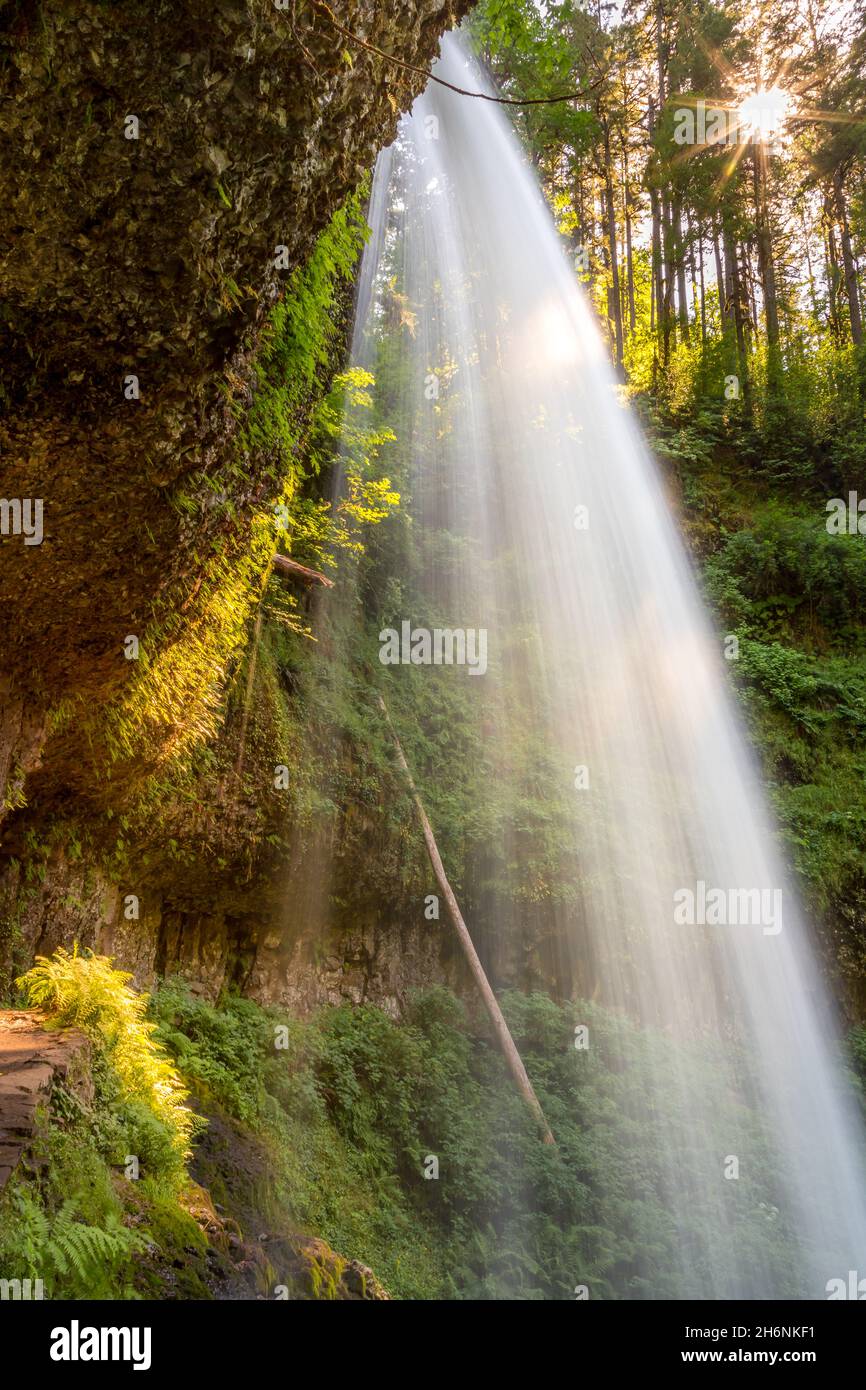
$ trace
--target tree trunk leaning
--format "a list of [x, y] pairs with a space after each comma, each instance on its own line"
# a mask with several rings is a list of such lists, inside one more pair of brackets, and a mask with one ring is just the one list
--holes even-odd
[[377, 694], [378, 702], [392, 738], [400, 765], [404, 774], [416, 808], [433, 870], [461, 945], [497, 1036], [498, 1041], [516, 1085], [537, 1123], [545, 1144], [555, 1144], [554, 1138], [503, 1015], [476, 951], [453, 891], [447, 878], [431, 826], [383, 698]]

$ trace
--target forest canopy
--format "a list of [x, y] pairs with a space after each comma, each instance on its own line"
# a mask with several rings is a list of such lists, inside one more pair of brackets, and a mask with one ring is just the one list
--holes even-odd
[[608, 335], [611, 353], [634, 388], [652, 392], [680, 412], [703, 405], [767, 445], [786, 438], [788, 471], [810, 472], [801, 456], [818, 445], [840, 485], [855, 483], [863, 464], [863, 284], [861, 267], [866, 221], [866, 16], [854, 6], [740, 0], [716, 5], [697, 0], [623, 0], [623, 4], [487, 0], [470, 18], [471, 33], [501, 89], [513, 97], [534, 98], [583, 85], [585, 100], [516, 108], [518, 127]]

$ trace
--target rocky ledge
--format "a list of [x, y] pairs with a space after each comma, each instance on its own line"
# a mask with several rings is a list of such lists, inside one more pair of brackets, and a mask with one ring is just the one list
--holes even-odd
[[39, 1132], [49, 1108], [52, 1090], [57, 1082], [63, 1082], [85, 1100], [91, 1088], [90, 1074], [91, 1049], [89, 1041], [82, 1035], [71, 1030], [46, 1031], [38, 1013], [26, 1011], [0, 1011], [0, 1192], [4, 1188], [11, 1175]]

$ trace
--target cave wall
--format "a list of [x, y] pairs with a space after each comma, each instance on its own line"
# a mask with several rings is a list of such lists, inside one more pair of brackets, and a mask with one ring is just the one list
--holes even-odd
[[[288, 270], [303, 263], [318, 233], [394, 134], [398, 117], [425, 83], [423, 77], [387, 63], [337, 34], [321, 10], [303, 0], [128, 1], [120, 6], [77, 0], [42, 5], [21, 0], [0, 13], [0, 293], [5, 341], [0, 384], [4, 498], [42, 500], [42, 543], [26, 545], [20, 533], [0, 536], [0, 815], [27, 799], [33, 774], [59, 794], [87, 797], [95, 763], [110, 753], [94, 744], [93, 728], [74, 714], [110, 703], [137, 677], [123, 647], [129, 634], [147, 639], [152, 663], [199, 621], [226, 569], [248, 547], [253, 513], [275, 492], [274, 461], [266, 446], [236, 462], [231, 445], [252, 387], [260, 333], [288, 273], [274, 265], [278, 246]], [[345, 0], [332, 6], [341, 22], [379, 47], [425, 69], [435, 58], [439, 35], [468, 8], [468, 0]]]
[[[426, 920], [424, 897], [435, 890], [431, 872], [419, 862], [410, 826], [405, 847], [393, 845], [379, 815], [371, 809], [364, 822], [349, 829], [345, 815], [336, 816], [327, 828], [298, 833], [289, 852], [259, 863], [242, 881], [220, 872], [211, 864], [173, 863], [168, 856], [154, 855], [146, 871], [117, 874], [58, 843], [41, 861], [34, 880], [17, 861], [0, 874], [0, 977], [28, 967], [36, 956], [75, 944], [112, 957], [118, 967], [130, 971], [138, 988], [149, 988], [158, 976], [180, 973], [194, 991], [214, 1001], [226, 989], [237, 990], [261, 1003], [304, 1015], [324, 1004], [373, 1002], [396, 1017], [411, 990], [442, 982], [463, 993], [469, 978], [448, 920]], [[420, 866], [413, 882], [401, 885], [391, 871], [393, 856], [403, 851]]]
[[[191, 747], [209, 731], [197, 705], [217, 706], [249, 636], [258, 575], [266, 571], [268, 551], [253, 543], [255, 518], [272, 505], [294, 464], [276, 440], [242, 438], [242, 424], [261, 382], [257, 370], [275, 306], [426, 80], [391, 63], [344, 38], [312, 0], [129, 0], [121, 5], [75, 0], [43, 5], [22, 0], [0, 12], [0, 303], [5, 341], [0, 373], [0, 439], [4, 498], [42, 501], [42, 543], [26, 544], [23, 534], [0, 534], [0, 964], [7, 980], [37, 954], [75, 941], [113, 955], [145, 986], [157, 972], [179, 970], [211, 997], [228, 984], [303, 1009], [328, 1001], [374, 998], [393, 1010], [407, 987], [454, 975], [452, 944], [415, 911], [416, 895], [360, 882], [359, 851], [342, 810], [331, 826], [292, 830], [286, 809], [268, 810], [273, 838], [291, 839], [269, 854], [251, 850], [242, 797], [221, 794], [215, 816], [144, 814], [125, 832], [127, 855], [117, 857], [118, 825], [140, 785], [172, 768], [181, 723], [189, 721]], [[439, 36], [469, 9], [470, 0], [333, 0], [332, 12], [350, 31], [423, 71], [436, 59]], [[172, 663], [184, 643], [195, 644], [221, 604], [238, 612], [198, 659], [212, 667], [212, 690], [170, 687]], [[116, 712], [139, 705], [143, 665], [164, 707], [124, 726]], [[312, 892], [310, 873], [326, 837], [334, 875], [325, 894]], [[212, 729], [230, 767], [237, 729], [221, 707]], [[298, 436], [336, 364], [332, 361], [299, 405]], [[126, 658], [130, 634], [143, 645], [140, 666]]]

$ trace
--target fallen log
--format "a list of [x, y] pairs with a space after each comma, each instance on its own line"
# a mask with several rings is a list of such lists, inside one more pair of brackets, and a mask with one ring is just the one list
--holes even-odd
[[334, 587], [334, 581], [322, 573], [310, 568], [279, 554], [275, 554], [273, 558], [273, 566], [278, 572], [286, 574], [308, 585], [317, 585], [329, 588]]
[[461, 945], [497, 1036], [498, 1041], [516, 1085], [537, 1123], [545, 1144], [554, 1144], [555, 1141], [497, 1000], [488, 980], [444, 869], [432, 829], [383, 698], [377, 693], [378, 702], [391, 735], [399, 761], [416, 808], [433, 870]]

